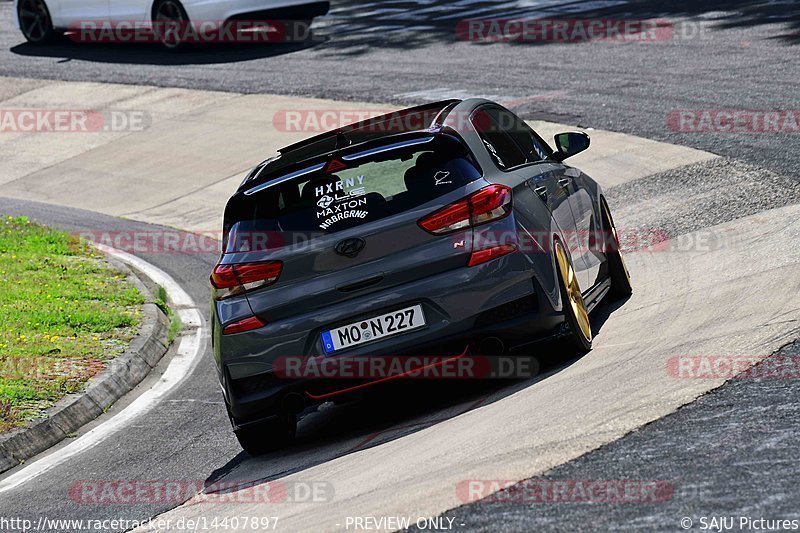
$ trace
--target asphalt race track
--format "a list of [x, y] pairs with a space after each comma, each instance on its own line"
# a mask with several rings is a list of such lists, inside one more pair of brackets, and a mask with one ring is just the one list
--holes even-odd
[[[472, 531], [517, 531], [533, 529], [563, 531], [573, 530], [575, 524], [583, 524], [586, 530], [648, 529], [676, 531], [681, 519], [687, 517], [700, 524], [697, 517], [723, 516], [730, 517], [741, 516], [743, 508], [756, 518], [761, 518], [761, 506], [769, 506], [771, 516], [795, 519], [799, 494], [795, 480], [797, 464], [794, 443], [798, 428], [794, 414], [800, 405], [797, 388], [779, 379], [734, 381], [678, 411], [625, 438], [526, 482], [550, 484], [565, 480], [607, 480], [612, 479], [661, 480], [666, 478], [679, 481], [673, 486], [669, 501], [630, 505], [626, 503], [593, 506], [580, 503], [554, 505], [550, 503], [520, 505], [513, 500], [504, 503], [499, 495], [495, 501], [482, 500], [445, 513], [456, 524], [469, 524]], [[796, 341], [762, 363], [791, 374], [795, 369], [783, 367], [784, 362], [800, 355], [800, 347]], [[502, 525], [498, 524], [498, 516], [502, 516]]]
[[[197, 369], [164, 401], [121, 432], [7, 492], [0, 476], [0, 516], [142, 520], [152, 516], [183, 517], [270, 514], [271, 509], [245, 504], [180, 505], [183, 500], [95, 506], [71, 499], [70, 489], [85, 479], [261, 482], [280, 479], [333, 484], [336, 500], [278, 505], [279, 531], [345, 530], [345, 516], [440, 516], [452, 519], [457, 531], [487, 531], [648, 529], [681, 530], [681, 517], [727, 515], [799, 519], [796, 453], [798, 380], [682, 380], [668, 374], [668, 358], [681, 354], [759, 356], [797, 355], [800, 277], [800, 133], [693, 133], [670, 130], [667, 115], [681, 109], [799, 110], [800, 8], [792, 1], [664, 2], [447, 2], [431, 0], [421, 9], [413, 2], [336, 2], [332, 15], [318, 23], [318, 43], [305, 47], [205, 49], [174, 56], [146, 47], [65, 44], [38, 49], [25, 44], [9, 23], [0, 26], [0, 76], [136, 84], [240, 92], [312, 96], [339, 100], [405, 104], [449, 96], [481, 95], [501, 100], [525, 117], [622, 132], [709, 151], [722, 157], [616, 185], [605, 190], [620, 228], [657, 228], [671, 240], [665, 249], [630, 251], [629, 260], [636, 291], [630, 301], [603, 308], [593, 319], [596, 348], [581, 360], [564, 357], [558, 346], [541, 347], [542, 375], [528, 381], [424, 384], [411, 394], [400, 386], [376, 390], [358, 403], [325, 406], [302, 420], [295, 448], [254, 459], [241, 452], [229, 428], [208, 349]], [[576, 16], [659, 18], [702, 21], [703, 36], [660, 43], [597, 44], [481, 45], [455, 41], [453, 25], [466, 17]], [[540, 504], [465, 500], [455, 486], [467, 480], [520, 480], [534, 476], [532, 480], [662, 480], [671, 487], [671, 498], [651, 505]], [[21, 214], [70, 230], [161, 231], [158, 227], [73, 208], [0, 197], [0, 214]], [[147, 254], [141, 256], [173, 277], [203, 310], [211, 297], [207, 277], [217, 258], [214, 254]], [[100, 425], [136, 398], [136, 390], [93, 424]], [[11, 4], [2, 2], [0, 19], [9, 22]]]
[[[350, 1], [336, 2], [330, 21], [319, 21], [320, 44], [299, 50], [295, 47], [221, 47], [174, 56], [148, 46], [81, 45], [70, 43], [39, 49], [27, 45], [9, 23], [0, 26], [0, 75], [82, 81], [146, 84], [168, 87], [312, 96], [340, 100], [409, 103], [455, 95], [482, 95], [503, 99], [524, 116], [617, 131], [687, 145], [748, 161], [796, 178], [800, 155], [784, 140], [777, 142], [770, 136], [743, 134], [696, 134], [671, 131], [667, 126], [668, 113], [681, 109], [799, 109], [800, 103], [797, 81], [800, 4], [792, 0], [680, 0], [579, 2], [554, 0], [524, 2], [465, 0], [453, 6], [445, 0], [427, 0], [425, 11], [403, 12], [417, 3], [397, 0], [369, 2]], [[675, 22], [678, 37], [665, 42], [606, 44], [477, 45], [456, 40], [454, 26], [467, 17], [533, 16], [555, 18], [569, 15], [605, 18], [666, 18]], [[10, 3], [0, 2], [0, 20], [10, 19]], [[685, 16], [697, 22], [680, 29]]]
[[[530, 387], [530, 383], [504, 383], [475, 386], [437, 387], [415, 401], [403, 402], [392, 401], [397, 391], [388, 391], [374, 402], [332, 408], [309, 417], [302, 423], [299, 446], [287, 455], [253, 459], [241, 454], [230, 435], [214, 381], [209, 357], [166, 402], [126, 431], [85, 452], [79, 459], [72, 460], [4, 495], [0, 509], [3, 513], [28, 509], [31, 517], [43, 513], [48, 516], [102, 518], [139, 517], [164, 511], [171, 505], [80, 505], [66, 496], [76, 480], [110, 479], [209, 479], [266, 480], [305, 470], [347, 453], [392, 441], [402, 442], [402, 437], [426, 428], [434, 429], [448, 418], [479, 406], [485, 406]], [[112, 230], [116, 227], [129, 229], [131, 223], [84, 212], [5, 201], [0, 206], [5, 213], [25, 212], [38, 219], [76, 230], [97, 227], [102, 224]], [[213, 263], [214, 257], [162, 255], [144, 258], [157, 264], [177, 279], [198, 302], [209, 297], [203, 275]], [[619, 216], [643, 225], [649, 219], [662, 225], [675, 206], [663, 200], [664, 210], [659, 212], [639, 208], [626, 196], [634, 186], [622, 185], [619, 191], [610, 190], [614, 202], [631, 201]], [[604, 353], [604, 342], [610, 342], [610, 349], [625, 343], [625, 308], [615, 317], [623, 327], [604, 336], [611, 324], [600, 324], [598, 346], [589, 357]], [[719, 188], [718, 192], [741, 213], [757, 212], [763, 205], [749, 203], [748, 198], [736, 198], [739, 182]], [[797, 245], [772, 259], [795, 269], [794, 285], [781, 284], [788, 296], [797, 290]], [[652, 177], [649, 189], [651, 195], [642, 202], [647, 205], [656, 194], [656, 183], [662, 182], [660, 197], [665, 200], [679, 175]], [[681, 220], [695, 218], [697, 213], [683, 211], [674, 214], [675, 231], [684, 234], [700, 228], [679, 225]], [[773, 322], [780, 324], [778, 331], [783, 330], [782, 313], [796, 313], [784, 304], [775, 303]], [[695, 270], [685, 271], [678, 265], [671, 264], [683, 284], [698, 277]], [[635, 260], [631, 267], [640, 280], [650, 279], [646, 265]], [[664, 375], [663, 365], [644, 361], [635, 367]], [[652, 312], [674, 316], [676, 309], [664, 301]], [[664, 288], [654, 281], [656, 287], [646, 285], [639, 290], [654, 291], [661, 299]], [[694, 299], [677, 302], [677, 311], [697, 305]], [[733, 165], [717, 164], [719, 174], [730, 175]], [[795, 224], [784, 229], [796, 238], [798, 229]], [[557, 372], [562, 369], [559, 361], [544, 370]], [[784, 335], [777, 335], [769, 343], [781, 345]], [[770, 225], [758, 229], [767, 233], [754, 241], [769, 237]], [[740, 169], [739, 176], [748, 180], [750, 169]], [[786, 184], [775, 181], [765, 184], [767, 188]], [[717, 195], [705, 201], [714, 203], [721, 198]], [[701, 203], [697, 207], [701, 213], [708, 205]], [[658, 263], [657, 254], [647, 254]], [[768, 287], [773, 280], [765, 278], [764, 282]], [[697, 295], [707, 299], [707, 291]], [[697, 316], [694, 308], [687, 316]], [[773, 237], [779, 240], [785, 237], [779, 234]], [[785, 197], [780, 203], [791, 203]]]

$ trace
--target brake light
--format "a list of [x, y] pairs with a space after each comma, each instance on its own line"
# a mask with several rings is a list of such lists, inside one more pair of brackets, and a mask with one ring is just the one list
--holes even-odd
[[340, 160], [336, 159], [332, 159], [325, 169], [325, 174], [331, 174], [338, 171], [346, 169], [347, 165]]
[[439, 235], [455, 231], [466, 228], [470, 226], [470, 213], [468, 200], [464, 199], [450, 205], [420, 220], [419, 225], [428, 232]]
[[476, 226], [506, 217], [512, 211], [512, 196], [511, 189], [504, 185], [495, 184], [486, 187], [421, 219], [418, 223], [424, 230], [436, 235], [441, 235]]
[[257, 317], [253, 316], [230, 324], [223, 328], [223, 335], [229, 335], [249, 331], [266, 326], [266, 322]]
[[269, 261], [271, 262], [236, 264], [231, 265], [223, 264], [217, 265], [211, 275], [211, 284], [216, 289], [215, 296], [217, 300], [223, 299], [274, 284], [281, 275], [283, 263], [279, 261]]
[[505, 245], [501, 245], [478, 251], [471, 253], [469, 261], [467, 266], [470, 267], [476, 266], [506, 255], [516, 251], [517, 247], [516, 245], [507, 244]]

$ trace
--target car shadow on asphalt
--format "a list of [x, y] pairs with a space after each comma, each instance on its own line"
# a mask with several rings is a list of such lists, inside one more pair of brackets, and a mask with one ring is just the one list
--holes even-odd
[[[795, 0], [707, 0], [635, 0], [605, 3], [601, 8], [596, 2], [586, 2], [587, 7], [582, 10], [579, 2], [539, 1], [525, 8], [505, 1], [488, 2], [472, 2], [462, 8], [455, 6], [448, 0], [430, 0], [425, 3], [425, 11], [432, 13], [431, 17], [409, 17], [403, 5], [393, 5], [391, 9], [374, 9], [365, 14], [351, 17], [336, 16], [340, 13], [358, 13], [361, 0], [339, 0], [322, 31], [331, 36], [326, 52], [332, 55], [355, 56], [365, 54], [375, 49], [392, 49], [405, 50], [425, 47], [433, 44], [462, 41], [468, 41], [480, 46], [508, 45], [521, 46], [541, 46], [585, 43], [587, 39], [563, 40], [535, 36], [522, 42], [507, 41], [493, 33], [491, 23], [482, 26], [486, 33], [470, 33], [468, 20], [498, 21], [543, 19], [548, 20], [589, 20], [626, 21], [657, 20], [668, 29], [658, 33], [658, 39], [687, 39], [704, 38], [699, 28], [691, 24], [682, 24], [681, 19], [701, 20], [707, 23], [709, 32], [735, 28], [754, 28], [767, 25], [781, 25], [770, 38], [792, 45], [800, 44], [800, 3]], [[414, 9], [413, 3], [409, 2], [408, 9]]]
[[[393, 382], [369, 389], [362, 395], [340, 405], [326, 404], [305, 415], [298, 424], [297, 439], [291, 447], [257, 457], [252, 457], [242, 452], [209, 476], [205, 483], [206, 487], [215, 490], [212, 486], [224, 481], [224, 491], [233, 490], [230, 485], [247, 487], [253, 484], [266, 482], [307, 469], [345, 455], [390, 442], [433, 426], [477, 408], [489, 405], [546, 380], [565, 370], [582, 358], [560, 340], [531, 343], [515, 354], [522, 357], [528, 355], [535, 358], [535, 368], [539, 368], [532, 377], [493, 379], [425, 379], [408, 382]], [[591, 316], [593, 333], [597, 334], [611, 315], [628, 300], [621, 300], [600, 305]]]
[[[312, 38], [303, 43], [237, 43], [190, 46], [184, 51], [176, 53], [165, 50], [156, 44], [108, 43], [77, 43], [65, 37], [53, 45], [37, 46], [26, 43], [13, 46], [9, 51], [22, 56], [60, 58], [64, 62], [75, 60], [103, 63], [154, 65], [200, 65], [233, 63], [282, 56], [325, 45], [321, 53], [342, 58], [359, 56], [376, 49], [393, 49], [404, 50], [421, 48], [435, 44], [470, 40], [463, 32], [463, 25], [470, 11], [449, 8], [445, 15], [438, 15], [435, 20], [410, 18], [399, 9], [375, 10], [366, 15], [338, 16], [334, 11], [330, 17], [323, 17]], [[481, 10], [480, 19], [487, 20], [497, 17], [501, 20], [537, 18], [551, 19], [658, 20], [672, 28], [673, 32], [661, 33], [675, 39], [704, 38], [695, 27], [688, 28], [674, 21], [678, 19], [699, 19], [707, 23], [710, 32], [770, 25], [782, 25], [774, 30], [770, 38], [791, 45], [800, 44], [800, 3], [793, 0], [710, 0], [704, 3], [693, 0], [633, 0], [597, 9], [561, 12], [557, 4], [545, 6], [548, 16], [518, 14], [514, 17], [507, 16], [508, 6], [502, 1], [493, 9], [488, 5]], [[504, 44], [515, 46], [546, 46], [556, 44], [582, 44], [585, 40], [565, 41], [536, 38], [520, 42], [489, 39], [485, 42], [478, 40], [474, 44], [481, 46]], [[338, 2], [337, 8], [345, 12], [358, 12], [354, 9], [347, 10], [348, 5], [357, 5], [356, 0]], [[443, 4], [446, 0], [433, 0]]]
[[62, 63], [74, 60], [102, 63], [175, 66], [221, 64], [234, 63], [286, 55], [313, 48], [323, 43], [324, 39], [315, 39], [300, 43], [228, 43], [193, 45], [188, 45], [180, 51], [170, 51], [155, 43], [80, 43], [64, 38], [51, 45], [34, 45], [25, 43], [14, 46], [9, 51], [20, 56], [60, 58]]

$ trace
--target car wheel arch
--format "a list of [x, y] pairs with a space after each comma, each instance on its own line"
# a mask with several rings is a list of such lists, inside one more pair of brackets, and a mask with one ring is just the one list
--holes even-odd
[[554, 232], [550, 242], [551, 248], [549, 252], [550, 257], [550, 261], [552, 265], [552, 270], [556, 299], [556, 309], [562, 312], [565, 304], [563, 300], [560, 289], [561, 280], [560, 279], [558, 260], [556, 253], [556, 246], [559, 245], [562, 247], [571, 263], [574, 262], [568, 245], [565, 244], [565, 239], [556, 232]]
[[[155, 21], [156, 17], [156, 8], [166, 0], [153, 0], [150, 6], [149, 12], [151, 21]], [[184, 2], [180, 0], [170, 0], [178, 5], [182, 9], [183, 13], [187, 16], [187, 20], [190, 20], [186, 6]]]
[[[15, 0], [12, 5], [13, 15], [17, 26], [29, 42], [33, 42], [37, 44], [51, 43], [57, 35], [62, 34], [64, 31], [57, 22], [61, 22], [60, 17], [60, 6], [57, 0], [39, 0], [44, 7], [50, 28], [46, 30], [46, 34], [40, 41], [31, 41], [25, 33], [22, 23], [22, 19], [20, 15], [20, 0]], [[58, 7], [54, 10], [54, 5]]]

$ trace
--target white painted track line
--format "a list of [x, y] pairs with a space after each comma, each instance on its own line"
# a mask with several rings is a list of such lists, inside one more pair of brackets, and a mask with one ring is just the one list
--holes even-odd
[[24, 466], [0, 482], [0, 494], [9, 491], [47, 472], [75, 456], [95, 446], [126, 427], [131, 421], [145, 413], [156, 405], [169, 394], [185, 379], [190, 375], [200, 360], [203, 353], [207, 336], [206, 325], [194, 301], [189, 295], [173, 278], [157, 267], [137, 257], [104, 245], [97, 245], [98, 249], [143, 272], [158, 284], [165, 288], [173, 304], [185, 325], [197, 326], [191, 334], [179, 337], [179, 346], [161, 378], [153, 387], [144, 392], [125, 408], [108, 420], [72, 441], [67, 445]]

